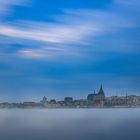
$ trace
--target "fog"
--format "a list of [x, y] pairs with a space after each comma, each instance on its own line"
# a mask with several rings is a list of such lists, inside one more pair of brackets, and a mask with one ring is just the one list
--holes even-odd
[[140, 140], [140, 134], [139, 132], [140, 128], [140, 109], [20, 109], [3, 110], [3, 108], [0, 112], [0, 140], [12, 140], [10, 139], [17, 140], [40, 140], [44, 139], [49, 140], [103, 140]]

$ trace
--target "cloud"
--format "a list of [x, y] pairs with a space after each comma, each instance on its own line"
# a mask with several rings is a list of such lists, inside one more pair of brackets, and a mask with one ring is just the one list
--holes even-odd
[[[46, 42], [51, 43], [71, 44], [76, 43], [85, 43], [87, 38], [91, 36], [96, 36], [121, 28], [131, 27], [132, 23], [124, 20], [124, 19], [112, 14], [98, 11], [81, 10], [79, 11], [75, 11], [70, 14], [66, 15], [61, 20], [62, 23], [51, 23], [25, 22], [18, 25], [17, 27], [10, 25], [0, 25], [0, 35], [17, 38], [33, 40]], [[21, 27], [24, 23], [28, 25], [26, 26]], [[70, 19], [69, 20], [69, 21], [66, 20]]]
[[45, 50], [44, 51], [44, 47], [43, 49], [24, 49], [19, 51], [20, 55], [21, 55], [28, 58], [38, 58], [36, 59], [41, 58], [47, 58], [48, 56]]
[[[81, 9], [77, 10], [71, 9], [64, 9], [64, 13], [62, 15], [54, 16], [55, 22], [45, 22], [21, 21], [17, 21], [17, 23], [7, 24], [8, 25], [0, 23], [0, 34], [1, 36], [5, 36], [9, 38], [34, 41], [46, 43], [45, 47], [37, 48], [39, 49], [33, 48], [26, 48], [18, 51], [18, 52], [26, 57], [33, 58], [45, 58], [43, 57], [48, 58], [45, 56], [49, 56], [50, 52], [50, 51], [47, 50], [48, 43], [50, 46], [57, 46], [60, 51], [64, 53], [66, 53], [67, 52], [63, 49], [67, 50], [67, 47], [73, 47], [73, 45], [87, 45], [92, 44], [93, 46], [95, 38], [109, 33], [118, 31], [118, 30], [126, 28], [130, 28], [134, 26], [134, 24], [131, 20], [125, 19], [118, 15], [117, 14], [103, 11], [88, 9]], [[64, 46], [63, 45], [66, 47], [61, 50], [60, 46]], [[68, 52], [71, 53], [75, 53], [73, 52]]]
[[134, 1], [130, 0], [115, 0], [115, 2], [121, 4], [129, 6], [135, 6], [139, 4], [140, 4], [140, 1], [138, 0], [132, 0]]
[[65, 51], [64, 49], [52, 47], [51, 48], [47, 47], [43, 47], [39, 48], [33, 48], [35, 49], [28, 48], [22, 49], [18, 51], [20, 56], [22, 56], [26, 58], [39, 59], [47, 58], [48, 59], [52, 58], [52, 56], [55, 57], [51, 54], [54, 53], [52, 54], [56, 53], [54, 54], [59, 53]]
[[0, 25], [0, 34], [5, 36], [31, 40], [41, 41], [49, 43], [60, 43], [64, 44], [77, 43], [84, 43], [83, 40], [88, 36], [92, 34], [92, 35], [96, 35], [104, 29], [100, 29], [97, 25], [97, 27], [95, 27], [90, 24], [82, 23], [76, 24], [72, 23], [68, 24], [58, 24], [53, 23], [49, 25], [46, 23], [41, 24], [39, 23], [34, 23], [29, 25], [31, 28], [26, 27], [24, 28], [16, 27], [12, 26]]
[[11, 7], [15, 5], [22, 5], [26, 3], [28, 1], [26, 0], [0, 0], [0, 17], [3, 16], [4, 16], [11, 11]]
[[59, 58], [63, 56], [67, 57], [68, 58], [72, 56], [72, 57], [75, 56], [80, 56], [80, 52], [79, 52], [76, 50], [72, 48], [66, 47], [68, 46], [58, 47], [59, 46], [55, 47], [51, 46], [52, 47], [45, 46], [44, 47], [36, 48], [24, 48], [19, 50], [18, 53], [19, 56], [24, 58], [39, 59], [48, 59], [46, 60], [50, 59], [53, 60], [53, 58]]
[[136, 11], [140, 11], [139, 9], [140, 3], [140, 1], [138, 0], [114, 0], [114, 3], [118, 5], [117, 6], [121, 7], [125, 9], [132, 9], [130, 10], [134, 9], [133, 10], [132, 12]]

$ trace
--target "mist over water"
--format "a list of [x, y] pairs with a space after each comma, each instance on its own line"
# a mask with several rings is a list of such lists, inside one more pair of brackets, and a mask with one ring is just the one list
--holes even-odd
[[0, 140], [44, 140], [42, 139], [49, 140], [140, 140], [140, 134], [139, 132], [140, 128], [140, 109], [39, 109], [14, 109], [10, 110], [0, 110]]

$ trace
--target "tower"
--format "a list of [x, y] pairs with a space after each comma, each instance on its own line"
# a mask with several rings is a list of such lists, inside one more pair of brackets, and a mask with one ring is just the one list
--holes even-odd
[[102, 83], [101, 86], [99, 90], [98, 95], [100, 103], [100, 107], [103, 107], [104, 105], [105, 98], [105, 94], [102, 87]]
[[47, 98], [44, 96], [42, 100], [40, 101], [42, 104], [46, 104], [47, 102]]

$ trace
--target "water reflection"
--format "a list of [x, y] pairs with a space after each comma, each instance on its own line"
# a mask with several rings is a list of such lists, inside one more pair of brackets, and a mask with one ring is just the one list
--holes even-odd
[[0, 110], [0, 140], [12, 140], [10, 139], [19, 140], [40, 140], [44, 139], [49, 140], [122, 140], [126, 139], [127, 140], [140, 140], [140, 135], [139, 131], [140, 129], [140, 109], [77, 109], [79, 110], [73, 109], [66, 109], [68, 110], [63, 109], [41, 110], [22, 110], [16, 109], [18, 110]]

